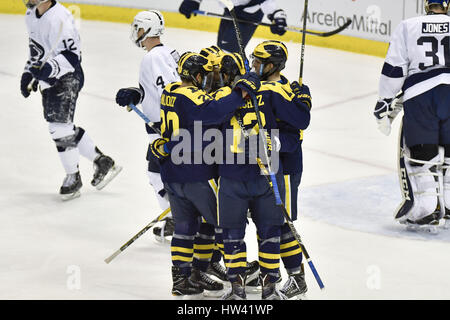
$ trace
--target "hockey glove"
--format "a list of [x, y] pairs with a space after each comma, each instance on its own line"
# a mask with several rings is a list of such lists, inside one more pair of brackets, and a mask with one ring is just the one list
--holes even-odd
[[378, 129], [385, 135], [388, 136], [391, 131], [391, 125], [393, 121], [398, 114], [403, 108], [403, 99], [401, 95], [399, 98], [395, 99], [393, 104], [393, 99], [383, 99], [378, 101], [375, 107], [374, 114], [378, 125]]
[[[118, 91], [116, 95], [116, 103], [120, 106], [124, 107], [129, 105], [132, 104], [136, 105], [140, 103], [143, 95], [143, 93], [141, 89], [134, 87], [130, 87], [128, 88], [123, 88]], [[132, 109], [127, 110], [131, 112]]]
[[287, 17], [285, 12], [281, 9], [279, 9], [268, 15], [269, 20], [272, 22], [272, 25], [270, 26], [271, 32], [275, 34], [282, 35], [286, 33], [286, 29], [287, 25], [286, 20]]
[[249, 96], [254, 97], [258, 91], [260, 87], [260, 82], [259, 78], [257, 74], [253, 72], [250, 72], [245, 74], [236, 82], [235, 87], [247, 93], [247, 98], [249, 94]]
[[52, 74], [56, 72], [55, 71], [52, 66], [48, 61], [44, 64], [41, 63], [43, 62], [37, 62], [30, 67], [29, 70], [35, 79], [40, 80], [51, 83], [50, 78], [55, 76]]
[[311, 109], [312, 105], [312, 100], [309, 87], [308, 86], [303, 84], [301, 87], [297, 81], [293, 81], [290, 86], [293, 92], [294, 92], [296, 96], [295, 98], [299, 100], [301, 102], [305, 104]]
[[169, 152], [167, 149], [165, 145], [168, 141], [162, 138], [157, 138], [159, 139], [154, 140], [151, 145], [151, 151], [152, 155], [151, 156], [159, 160], [163, 160], [169, 156]]
[[32, 81], [34, 80], [33, 75], [29, 72], [24, 72], [22, 75], [21, 80], [20, 87], [22, 95], [26, 98], [29, 97], [31, 91], [36, 92], [38, 87], [38, 81]]
[[200, 0], [184, 0], [181, 4], [179, 8], [179, 12], [184, 15], [189, 19], [191, 16], [192, 12], [198, 10], [200, 5]]

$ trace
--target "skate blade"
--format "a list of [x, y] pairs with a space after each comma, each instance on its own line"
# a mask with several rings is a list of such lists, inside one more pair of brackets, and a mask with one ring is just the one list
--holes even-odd
[[262, 289], [262, 287], [260, 286], [246, 286], [245, 288], [245, 292], [248, 294], [254, 294], [261, 293]]
[[173, 295], [173, 300], [203, 300], [204, 296], [203, 297], [203, 293], [199, 293], [201, 294], [187, 295]]
[[66, 194], [60, 195], [60, 197], [62, 201], [69, 201], [77, 198], [81, 196], [81, 194], [79, 190], [71, 194]]
[[450, 219], [446, 219], [445, 223], [443, 227], [443, 228], [447, 230], [450, 229]]
[[215, 291], [209, 290], [204, 290], [203, 295], [205, 297], [213, 297], [215, 298], [220, 297], [225, 293], [224, 289]]
[[100, 183], [95, 186], [97, 190], [102, 190], [107, 185], [122, 171], [123, 167], [114, 165], [111, 169], [110, 169], [104, 178]]
[[439, 233], [438, 228], [436, 225], [422, 225], [408, 224], [407, 222], [406, 226], [406, 230], [408, 231], [415, 232], [422, 232], [435, 235]]

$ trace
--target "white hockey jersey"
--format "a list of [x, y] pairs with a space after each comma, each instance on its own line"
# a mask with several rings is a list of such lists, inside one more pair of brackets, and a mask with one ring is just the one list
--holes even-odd
[[379, 86], [379, 94], [380, 98], [394, 98], [399, 91], [403, 89], [404, 95], [403, 100], [406, 101], [427, 91], [441, 84], [450, 84], [450, 16], [443, 14], [431, 14], [424, 16], [416, 17], [402, 21], [393, 34], [383, 68]]
[[144, 57], [141, 63], [139, 81], [140, 86], [144, 93], [142, 101], [141, 100], [143, 112], [151, 122], [160, 122], [160, 101], [163, 89], [168, 84], [172, 82], [176, 82], [180, 80], [177, 70], [177, 63], [179, 59], [179, 55], [177, 51], [167, 46], [161, 44], [152, 48]]
[[[75, 71], [75, 67], [80, 63], [81, 58], [80, 43], [80, 39], [72, 14], [66, 8], [56, 1], [52, 1], [52, 7], [47, 10], [42, 16], [39, 16], [36, 8], [29, 9], [26, 13], [25, 19], [29, 36], [30, 55], [25, 68], [27, 70], [32, 64], [40, 61], [44, 63], [47, 62], [52, 65], [53, 71], [50, 77], [59, 79], [63, 75]], [[48, 83], [40, 81], [40, 85], [42, 89], [50, 87]]]

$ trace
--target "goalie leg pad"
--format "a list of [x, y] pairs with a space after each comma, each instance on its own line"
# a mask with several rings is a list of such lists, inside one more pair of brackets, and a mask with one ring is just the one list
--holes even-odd
[[396, 214], [396, 218], [400, 221], [418, 221], [434, 213], [438, 209], [440, 211], [444, 204], [443, 198], [443, 180], [442, 167], [444, 163], [444, 153], [443, 148], [439, 148], [438, 154], [430, 160], [424, 160], [413, 158], [410, 154], [418, 155], [418, 148], [412, 152], [405, 146], [403, 149], [402, 156], [400, 160], [400, 172], [401, 184], [404, 200], [402, 204], [399, 208]]

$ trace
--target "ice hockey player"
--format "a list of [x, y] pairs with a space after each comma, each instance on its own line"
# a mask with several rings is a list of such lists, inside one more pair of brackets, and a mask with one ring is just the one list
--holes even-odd
[[[285, 29], [287, 25], [286, 20], [286, 14], [282, 9], [278, 8], [275, 0], [232, 0], [235, 7], [236, 17], [240, 20], [260, 23], [265, 14], [272, 23], [271, 32], [278, 35], [283, 35], [286, 31]], [[222, 19], [220, 23], [218, 34], [217, 45], [222, 49], [229, 52], [239, 52], [239, 48], [234, 27], [233, 21]], [[199, 10], [200, 4], [202, 0], [183, 0], [179, 8], [179, 12], [190, 18], [194, 11]], [[238, 25], [241, 33], [244, 49], [252, 37], [257, 27], [258, 26], [252, 24], [239, 22]], [[224, 15], [230, 17], [229, 11], [225, 7]]]
[[[300, 126], [295, 127], [286, 122], [281, 120], [277, 122], [280, 133], [281, 146], [280, 157], [283, 172], [285, 188], [285, 197], [283, 202], [292, 221], [296, 221], [298, 216], [297, 204], [298, 198], [298, 189], [300, 184], [303, 167], [302, 145], [303, 135], [303, 131], [308, 127], [310, 120], [311, 97], [308, 86], [304, 85], [300, 86], [298, 82], [290, 83], [281, 73], [285, 66], [288, 56], [288, 50], [282, 42], [266, 41], [258, 45], [253, 52], [253, 66], [263, 81], [277, 82], [275, 83], [286, 92], [297, 95], [298, 107], [303, 111]], [[288, 299], [300, 299], [307, 290], [307, 286], [305, 282], [301, 250], [296, 241], [287, 223], [282, 226], [280, 253], [281, 259], [289, 277], [281, 291]]]
[[97, 147], [84, 129], [74, 125], [73, 121], [78, 95], [84, 84], [84, 76], [81, 64], [80, 38], [71, 14], [66, 8], [56, 1], [52, 0], [29, 0], [24, 2], [28, 8], [25, 19], [29, 36], [30, 55], [21, 78], [20, 86], [22, 95], [27, 99], [32, 91], [37, 91], [39, 85], [42, 94], [43, 114], [48, 126], [50, 134], [55, 143], [61, 161], [66, 173], [64, 180], [59, 192], [63, 200], [69, 200], [79, 196], [82, 182], [78, 167], [80, 154], [93, 162], [94, 174], [91, 184], [100, 190], [108, 184], [120, 171], [122, 167], [116, 166], [112, 158], [102, 153]]
[[[213, 77], [211, 77], [205, 88], [213, 96], [220, 95], [229, 90], [233, 87], [235, 82], [239, 80], [245, 73], [244, 63], [239, 54], [233, 53], [224, 53], [219, 47], [212, 46], [207, 48], [203, 48], [199, 53], [210, 61], [213, 67]], [[222, 230], [216, 227], [215, 234], [215, 248], [206, 271], [208, 275], [214, 276], [224, 282], [228, 282], [228, 278], [226, 273], [226, 269], [222, 266], [220, 262], [223, 256], [223, 245]], [[258, 279], [259, 269], [258, 261], [253, 261], [248, 263], [246, 273], [248, 282]], [[197, 242], [201, 241], [203, 246], [205, 245], [204, 235], [199, 234], [195, 239], [194, 248], [194, 257], [193, 264], [194, 268], [198, 264], [205, 263], [196, 257], [196, 248]], [[220, 89], [224, 87], [228, 88]]]
[[448, 168], [450, 164], [450, 111], [449, 107], [450, 101], [450, 18], [447, 14], [450, 0], [426, 0], [425, 5], [426, 15], [412, 18], [402, 21], [393, 33], [383, 68], [379, 86], [379, 98], [373, 114], [385, 134], [389, 134], [394, 111], [392, 103], [398, 92], [403, 91], [403, 105], [404, 109], [403, 124], [400, 141], [401, 155], [399, 160], [402, 191], [404, 200], [395, 215], [396, 220], [413, 228], [437, 231], [436, 227], [444, 216], [449, 217], [450, 201], [450, 172]]
[[[163, 92], [161, 99], [161, 128], [162, 138], [154, 141], [152, 145], [152, 151], [154, 156], [161, 159], [161, 176], [168, 194], [173, 216], [175, 221], [175, 230], [171, 245], [172, 259], [173, 295], [190, 295], [202, 293], [206, 286], [199, 278], [202, 274], [196, 274], [191, 268], [194, 251], [194, 238], [198, 231], [202, 217], [210, 225], [213, 235], [217, 222], [216, 200], [217, 186], [215, 180], [217, 176], [216, 166], [206, 164], [203, 158], [197, 164], [195, 142], [191, 151], [183, 150], [183, 160], [187, 155], [191, 160], [179, 162], [173, 152], [169, 158], [167, 144], [177, 140], [181, 130], [188, 130], [190, 137], [194, 136], [194, 121], [202, 121], [201, 131], [229, 120], [238, 106], [242, 105], [247, 92], [255, 89], [260, 82], [252, 75], [244, 76], [236, 86], [236, 90], [231, 91], [215, 100], [203, 90], [208, 78], [212, 76], [213, 67], [210, 61], [201, 55], [187, 51], [181, 57], [178, 63], [178, 72], [182, 81], [168, 85]], [[223, 289], [223, 286], [213, 289]]]
[[[145, 123], [145, 128], [149, 138], [149, 145], [147, 155], [148, 166], [147, 171], [149, 182], [152, 186], [154, 190], [162, 212], [170, 207], [161, 179], [159, 162], [153, 160], [149, 155], [151, 151], [150, 146], [152, 142], [160, 137], [159, 131], [160, 121], [160, 100], [163, 89], [169, 83], [178, 81], [180, 79], [176, 70], [179, 55], [177, 51], [162, 43], [160, 38], [165, 32], [164, 16], [157, 10], [140, 11], [134, 18], [131, 28], [131, 40], [137, 47], [145, 49], [146, 53], [141, 62], [139, 78], [139, 87], [121, 88], [116, 95], [116, 102], [121, 106], [125, 106], [142, 104], [143, 112], [149, 120], [153, 122], [152, 127]], [[169, 212], [161, 227], [155, 226], [153, 230], [157, 240], [163, 241], [165, 237], [172, 236], [174, 228], [173, 220]]]
[[[231, 300], [246, 299], [245, 286], [246, 246], [244, 239], [247, 216], [247, 211], [250, 210], [252, 219], [256, 226], [259, 242], [260, 281], [262, 286], [262, 300], [284, 299], [286, 297], [275, 288], [279, 277], [280, 239], [284, 218], [280, 208], [276, 206], [273, 192], [266, 180], [260, 173], [259, 165], [250, 163], [240, 164], [236, 161], [232, 164], [226, 163], [219, 166], [219, 177], [218, 208], [219, 226], [223, 228], [224, 245], [228, 274], [231, 284], [231, 290], [222, 298]], [[308, 100], [293, 93], [288, 83], [284, 88], [280, 82], [272, 81], [262, 81], [260, 89], [256, 94], [262, 122], [270, 137], [269, 143], [272, 153], [277, 152], [276, 143], [271, 131], [278, 128], [277, 120], [285, 122], [294, 128], [306, 128], [309, 122], [309, 107], [304, 103]], [[258, 132], [255, 110], [252, 102], [247, 102], [223, 128], [234, 130], [233, 145], [228, 145], [226, 149], [231, 149], [236, 155], [246, 153], [246, 157], [250, 157], [251, 153], [250, 139], [245, 139], [243, 132]], [[283, 69], [287, 56], [287, 50], [284, 44], [278, 41], [267, 41], [255, 47], [253, 67], [260, 76], [262, 70], [271, 74]], [[276, 173], [280, 193], [284, 198], [284, 181], [282, 171]], [[273, 55], [274, 60], [262, 66], [264, 62], [255, 57], [267, 58]], [[280, 54], [285, 56], [284, 61], [275, 62], [275, 57]], [[259, 150], [258, 155], [262, 158], [263, 151]]]

